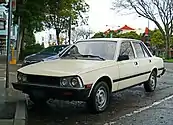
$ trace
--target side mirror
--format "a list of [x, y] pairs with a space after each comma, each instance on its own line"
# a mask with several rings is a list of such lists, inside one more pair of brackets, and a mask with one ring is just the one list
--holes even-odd
[[118, 61], [129, 60], [129, 56], [127, 55], [121, 55], [118, 57]]

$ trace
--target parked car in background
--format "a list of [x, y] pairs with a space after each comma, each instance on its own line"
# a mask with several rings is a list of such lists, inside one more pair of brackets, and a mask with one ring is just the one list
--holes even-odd
[[102, 38], [98, 39], [92, 39], [79, 41], [74, 44], [70, 47], [61, 55], [59, 60], [54, 60], [43, 62], [41, 62], [18, 69], [17, 82], [12, 84], [14, 88], [28, 94], [31, 100], [36, 104], [42, 105], [51, 98], [56, 99], [62, 100], [66, 100], [85, 101], [88, 107], [91, 111], [96, 113], [105, 111], [109, 105], [111, 93], [126, 89], [135, 86], [143, 84], [145, 91], [149, 92], [153, 92], [155, 90], [157, 83], [157, 78], [162, 76], [165, 72], [164, 64], [163, 63], [163, 59], [158, 57], [153, 56], [150, 51], [143, 42], [139, 40], [120, 38]]
[[30, 55], [26, 57], [25, 58], [23, 62], [22, 67], [30, 64], [36, 63], [42, 61], [57, 59], [59, 57], [59, 53], [60, 55], [67, 46], [68, 48], [68, 45], [55, 45], [57, 46], [52, 46], [48, 47], [37, 53]]
[[43, 59], [42, 61], [46, 61], [58, 59], [71, 45], [66, 46], [62, 51], [61, 51], [56, 55], [48, 57]]

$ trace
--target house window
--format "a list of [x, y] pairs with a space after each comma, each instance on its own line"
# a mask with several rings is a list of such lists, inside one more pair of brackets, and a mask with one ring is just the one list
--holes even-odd
[[0, 18], [3, 18], [3, 13], [1, 11], [0, 16]]
[[7, 17], [5, 13], [4, 14], [3, 12], [3, 17], [6, 21]]
[[15, 36], [15, 25], [13, 25], [13, 36]]
[[0, 22], [0, 30], [5, 30], [5, 22]]

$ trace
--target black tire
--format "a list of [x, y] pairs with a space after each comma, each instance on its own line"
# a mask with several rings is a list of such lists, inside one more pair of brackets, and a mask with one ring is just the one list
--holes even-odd
[[42, 106], [47, 104], [47, 102], [49, 99], [45, 97], [38, 97], [31, 95], [29, 97], [30, 99], [35, 105]]
[[151, 92], [155, 91], [155, 90], [157, 83], [157, 75], [155, 71], [152, 71], [151, 73], [148, 81], [144, 83], [144, 88], [146, 92]]
[[[104, 111], [108, 108], [110, 101], [110, 91], [108, 86], [106, 82], [102, 81], [97, 84], [96, 85], [93, 89], [90, 96], [88, 101], [87, 102], [87, 106], [90, 111], [90, 112], [95, 113], [99, 113]], [[104, 104], [101, 105], [101, 103], [102, 103]], [[98, 102], [99, 100], [100, 102]], [[100, 105], [98, 104], [100, 103]]]

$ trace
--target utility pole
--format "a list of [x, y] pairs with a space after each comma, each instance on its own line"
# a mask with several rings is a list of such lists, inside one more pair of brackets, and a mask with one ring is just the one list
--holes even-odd
[[69, 17], [69, 21], [68, 25], [69, 23], [68, 34], [68, 39], [69, 37], [68, 42], [70, 46], [71, 36], [71, 28], [72, 20], [72, 16]]
[[20, 38], [19, 40], [20, 36], [20, 22], [21, 24], [20, 20], [21, 22], [20, 17], [19, 15], [18, 19], [18, 23], [17, 26], [18, 24], [17, 33], [16, 47], [16, 58], [17, 62], [19, 59], [19, 55], [18, 57], [19, 53], [18, 49], [19, 47], [19, 45], [20, 41], [19, 43]]
[[5, 88], [9, 88], [9, 59], [10, 49], [11, 35], [11, 30], [12, 16], [12, 0], [9, 0], [8, 5], [8, 30], [7, 45], [7, 50], [6, 65], [6, 81]]

